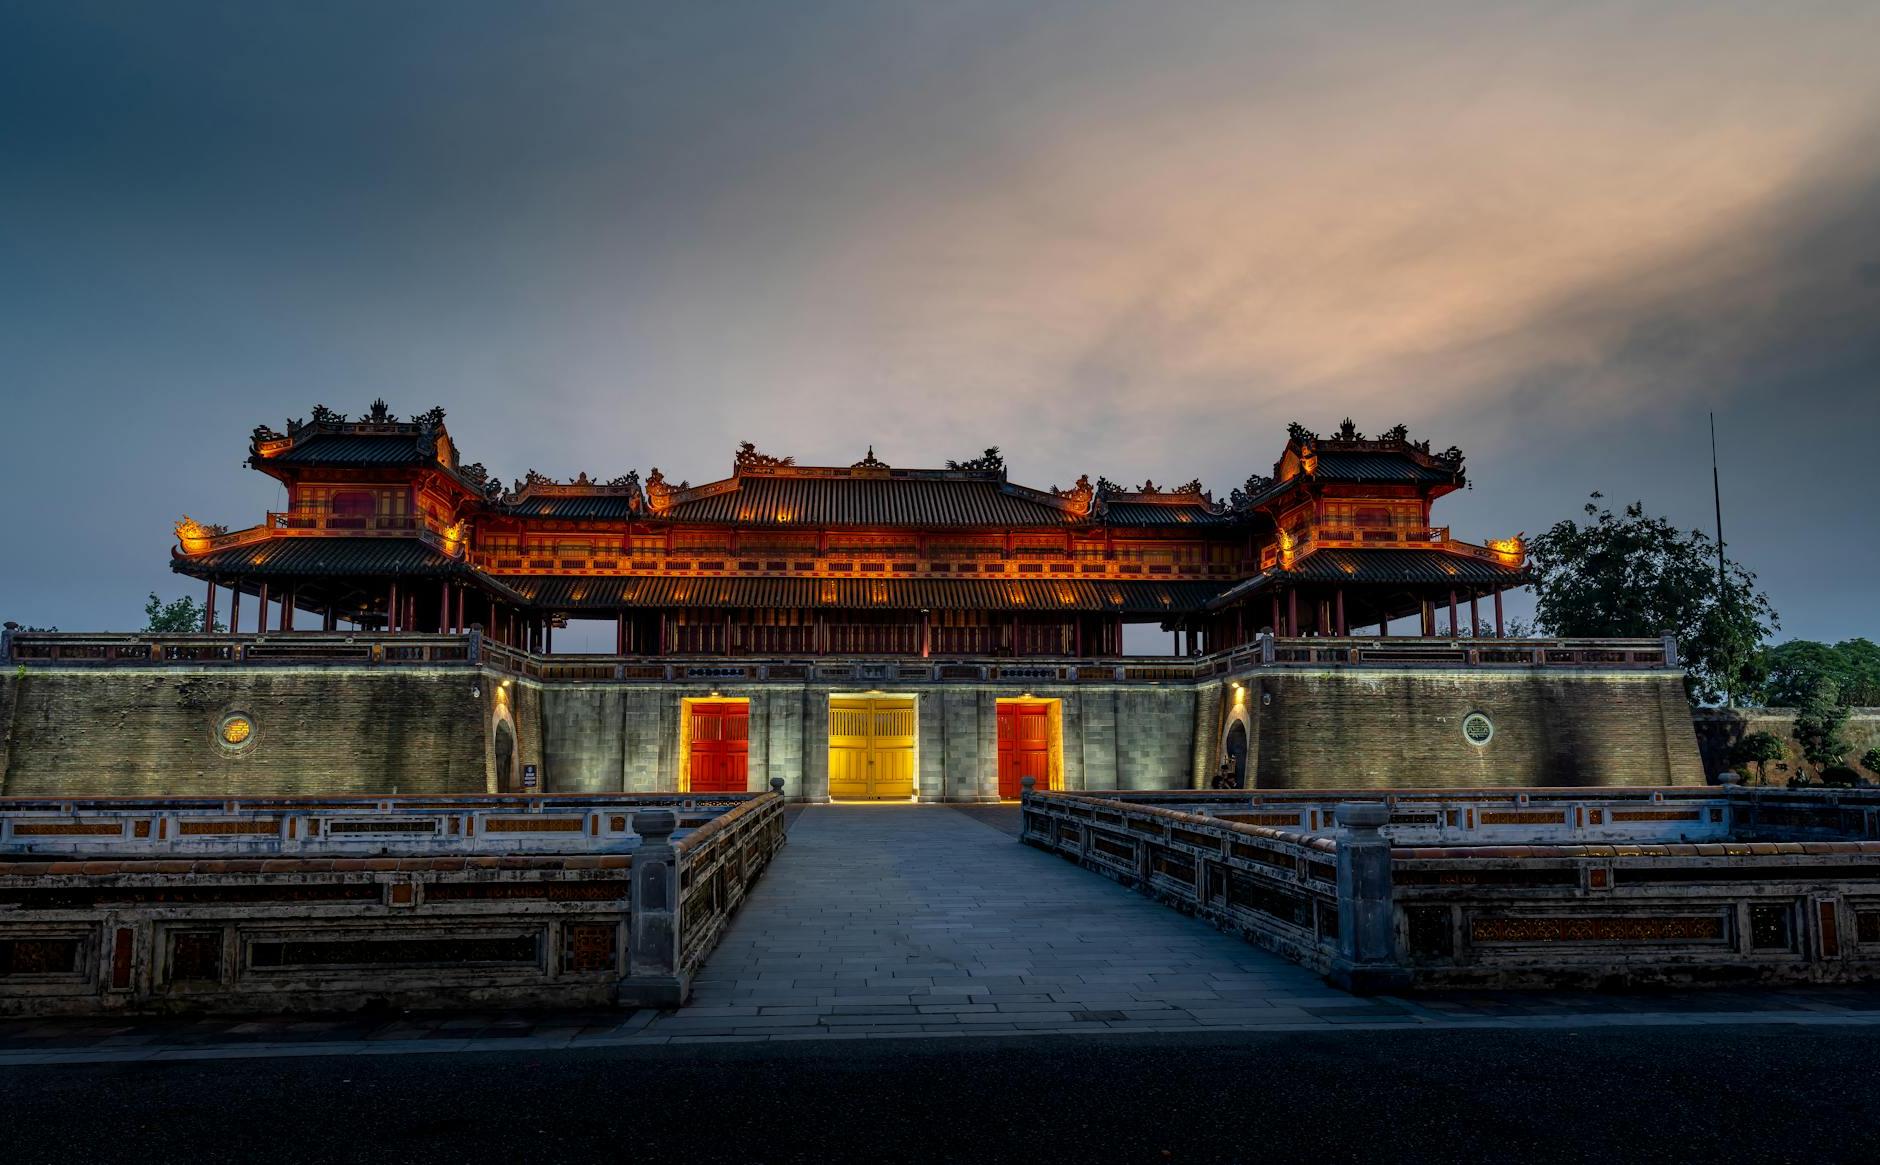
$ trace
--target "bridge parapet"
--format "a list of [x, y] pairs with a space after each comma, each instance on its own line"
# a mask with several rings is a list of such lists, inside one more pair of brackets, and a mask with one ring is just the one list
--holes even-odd
[[[1362, 990], [1400, 987], [1584, 986], [1617, 983], [1851, 982], [1880, 979], [1880, 790], [1723, 789], [1533, 790], [1315, 791], [1300, 794], [1176, 793], [1080, 795], [1027, 792], [1022, 838]], [[1371, 860], [1356, 861], [1355, 841]]]
[[631, 823], [636, 812], [660, 807], [674, 812], [679, 837], [763, 794], [616, 794], [612, 795], [499, 795], [209, 799], [181, 798], [0, 799], [0, 854], [112, 857], [431, 855], [456, 854], [574, 854], [631, 852], [638, 840]]
[[[0, 1014], [79, 1014], [111, 1011], [214, 1012], [486, 1005], [675, 1006], [686, 1000], [692, 978], [784, 838], [782, 798], [773, 793], [719, 797], [360, 798], [297, 804], [291, 799], [212, 803], [0, 801]], [[640, 832], [656, 817], [670, 825], [655, 839]], [[639, 923], [658, 917], [665, 942]]]

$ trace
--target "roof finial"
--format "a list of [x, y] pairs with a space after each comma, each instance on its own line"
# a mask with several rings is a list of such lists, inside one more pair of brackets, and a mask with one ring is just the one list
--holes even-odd
[[876, 458], [871, 443], [868, 447], [867, 454], [864, 459], [853, 464], [850, 468], [877, 470], [884, 470], [889, 468], [888, 464]]

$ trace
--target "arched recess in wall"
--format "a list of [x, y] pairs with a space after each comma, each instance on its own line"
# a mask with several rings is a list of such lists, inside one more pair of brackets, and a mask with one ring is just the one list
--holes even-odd
[[500, 793], [513, 791], [516, 786], [518, 767], [516, 761], [516, 735], [508, 716], [498, 713], [492, 735], [495, 779], [495, 790]]
[[1225, 777], [1230, 788], [1243, 789], [1248, 787], [1248, 731], [1244, 720], [1236, 716], [1231, 722], [1224, 739], [1222, 749]]

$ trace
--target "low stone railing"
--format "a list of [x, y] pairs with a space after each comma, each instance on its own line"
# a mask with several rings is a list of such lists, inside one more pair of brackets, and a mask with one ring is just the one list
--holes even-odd
[[1056, 853], [1318, 971], [1351, 990], [1377, 991], [1406, 983], [1388, 936], [1389, 848], [1375, 830], [1383, 815], [1381, 806], [1356, 809], [1365, 822], [1377, 817], [1364, 838], [1333, 840], [1108, 797], [1036, 792], [1026, 777], [1021, 839]]
[[[501, 1005], [677, 1007], [688, 997], [693, 977], [784, 837], [782, 798], [773, 793], [724, 797], [432, 798], [166, 804], [160, 800], [0, 803], [0, 1014], [314, 1010]], [[115, 815], [115, 832], [54, 833], [29, 827], [64, 824], [96, 828]], [[518, 847], [495, 822], [552, 824], [513, 830], [533, 841]], [[331, 831], [341, 820], [376, 824], [375, 835]], [[188, 825], [238, 827], [221, 832], [183, 831]]]
[[[1352, 990], [1422, 987], [1585, 986], [1626, 983], [1845, 982], [1880, 979], [1880, 792], [1719, 789], [1605, 791], [1593, 798], [1579, 790], [1433, 791], [1324, 804], [1328, 794], [1075, 795], [1027, 791], [1023, 840], [1052, 850], [1322, 972]], [[1618, 827], [1659, 826], [1659, 836], [1572, 842], [1573, 812], [1660, 813]], [[1532, 820], [1505, 822], [1541, 835], [1480, 843], [1505, 824], [1480, 819], [1513, 796]], [[1450, 828], [1446, 814], [1478, 812], [1475, 828], [1451, 843], [1415, 835]], [[1314, 822], [1296, 830], [1255, 821]]]
[[1335, 831], [1335, 809], [1340, 803], [1382, 801], [1390, 814], [1381, 831], [1394, 845], [1490, 845], [1579, 842], [1723, 841], [1746, 819], [1726, 792], [1714, 787], [1634, 787], [1353, 790], [1115, 792], [1102, 795], [1124, 801], [1143, 802], [1239, 823], [1319, 835]]
[[367, 855], [409, 857], [437, 854], [583, 854], [629, 852], [640, 842], [633, 825], [638, 813], [652, 809], [672, 809], [681, 835], [753, 800], [754, 794], [511, 795], [365, 797], [0, 799], [0, 854], [188, 858], [201, 855], [306, 857]]
[[1191, 683], [1301, 666], [1521, 669], [1540, 668], [1657, 669], [1676, 666], [1676, 644], [1668, 639], [1637, 640], [1382, 638], [1270, 638], [1205, 656], [1064, 657], [758, 655], [711, 656], [669, 655], [541, 654], [499, 644], [474, 629], [463, 634], [298, 631], [232, 634], [61, 633], [9, 630], [0, 636], [0, 652], [10, 663], [28, 665], [302, 665], [328, 663], [362, 665], [464, 665], [543, 681], [650, 683], [700, 681], [800, 683], [806, 681], [911, 683], [990, 682], [1134, 684]]

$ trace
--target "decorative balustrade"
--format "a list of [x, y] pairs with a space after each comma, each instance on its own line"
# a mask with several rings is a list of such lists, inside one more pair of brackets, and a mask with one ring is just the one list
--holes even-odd
[[589, 854], [630, 852], [638, 840], [631, 823], [635, 813], [649, 808], [671, 809], [681, 836], [758, 797], [753, 794], [614, 794], [363, 797], [0, 799], [0, 855], [83, 855], [94, 858], [223, 856], [300, 857], [372, 855], [418, 857], [446, 854]]
[[686, 1001], [692, 978], [785, 838], [779, 780], [769, 794], [721, 796], [481, 797], [54, 801], [0, 800], [0, 944], [9, 974], [0, 979], [0, 1014], [346, 1009], [373, 1002], [409, 1007], [516, 1005], [670, 1007]]
[[1264, 670], [1306, 667], [1408, 667], [1649, 669], [1676, 666], [1676, 646], [1671, 640], [1338, 638], [1266, 639], [1209, 656], [1021, 657], [958, 654], [882, 656], [804, 655], [541, 655], [500, 644], [475, 631], [466, 634], [299, 632], [240, 634], [49, 633], [16, 631], [6, 633], [6, 659], [25, 665], [299, 664], [472, 665], [539, 680], [662, 682], [709, 679], [743, 682], [868, 679], [920, 683], [1023, 677], [1041, 682], [1185, 683], [1242, 677]]
[[477, 567], [493, 574], [634, 575], [696, 577], [937, 578], [1166, 580], [1170, 581], [1236, 579], [1248, 573], [1243, 564], [1160, 563], [1120, 560], [989, 555], [939, 559], [845, 553], [822, 555], [755, 556], [731, 552], [698, 553], [677, 549], [671, 554], [647, 555], [595, 549], [584, 555], [478, 550], [471, 557]]
[[1724, 787], [1608, 790], [1437, 790], [1377, 792], [1067, 794], [1026, 791], [1022, 837], [1357, 988], [1602, 985], [1611, 983], [1846, 982], [1880, 979], [1880, 790], [1771, 790]]

